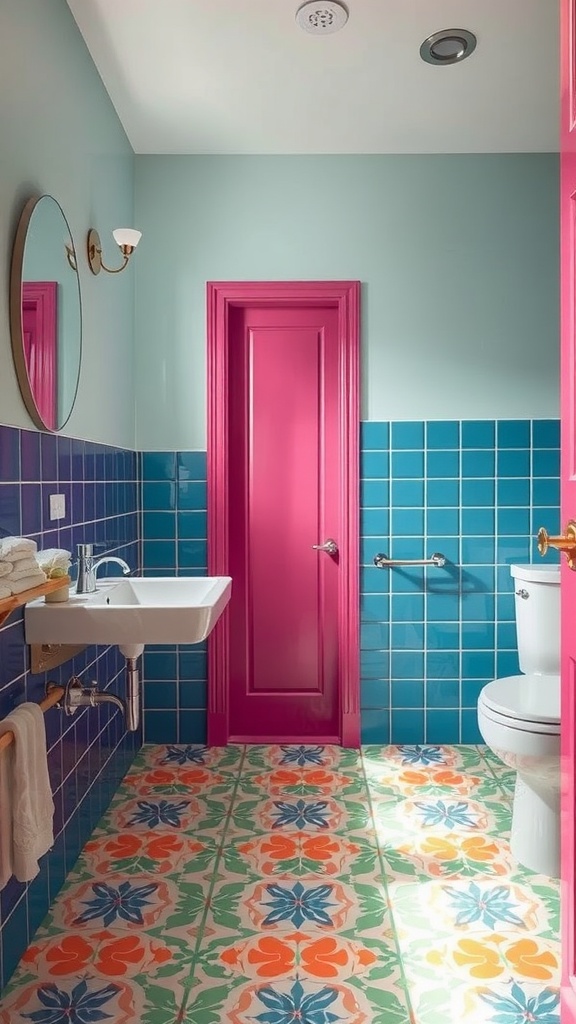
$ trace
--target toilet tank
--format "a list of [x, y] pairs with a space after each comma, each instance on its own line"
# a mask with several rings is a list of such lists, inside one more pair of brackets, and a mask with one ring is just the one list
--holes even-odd
[[514, 581], [516, 625], [520, 671], [526, 674], [560, 674], [560, 565], [544, 564], [529, 565], [511, 565], [510, 570]]

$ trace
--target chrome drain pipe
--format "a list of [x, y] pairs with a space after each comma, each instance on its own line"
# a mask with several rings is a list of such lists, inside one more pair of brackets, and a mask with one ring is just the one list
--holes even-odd
[[135, 731], [138, 729], [140, 716], [140, 686], [138, 664], [138, 657], [126, 657], [126, 688], [125, 717], [126, 727], [127, 731]]

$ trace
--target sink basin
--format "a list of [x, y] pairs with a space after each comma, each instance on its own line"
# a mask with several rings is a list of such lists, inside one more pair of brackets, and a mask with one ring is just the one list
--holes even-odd
[[122, 648], [150, 644], [193, 644], [204, 640], [213, 628], [229, 600], [231, 592], [231, 577], [144, 577], [110, 578], [99, 581], [97, 590], [90, 594], [72, 594], [66, 603], [46, 603], [42, 597], [27, 604], [25, 610], [25, 630], [27, 643], [54, 644], [117, 644]]

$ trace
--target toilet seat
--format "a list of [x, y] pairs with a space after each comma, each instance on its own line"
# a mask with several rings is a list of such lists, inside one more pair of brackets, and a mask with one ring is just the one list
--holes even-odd
[[482, 689], [478, 702], [478, 708], [489, 718], [510, 728], [537, 733], [557, 735], [560, 731], [560, 686], [559, 677], [555, 675], [517, 675], [493, 680]]

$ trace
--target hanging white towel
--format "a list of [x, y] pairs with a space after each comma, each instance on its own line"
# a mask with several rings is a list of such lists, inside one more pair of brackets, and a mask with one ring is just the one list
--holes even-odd
[[12, 873], [21, 882], [31, 881], [39, 872], [38, 859], [53, 846], [53, 823], [54, 807], [48, 771], [44, 715], [38, 704], [25, 702], [0, 722], [0, 735], [8, 731], [14, 732], [14, 740], [5, 751], [0, 753], [0, 890], [5, 884]]
[[0, 556], [1, 560], [14, 561], [24, 558], [29, 558], [34, 556], [37, 550], [37, 543], [33, 540], [28, 538], [11, 536], [0, 539]]

